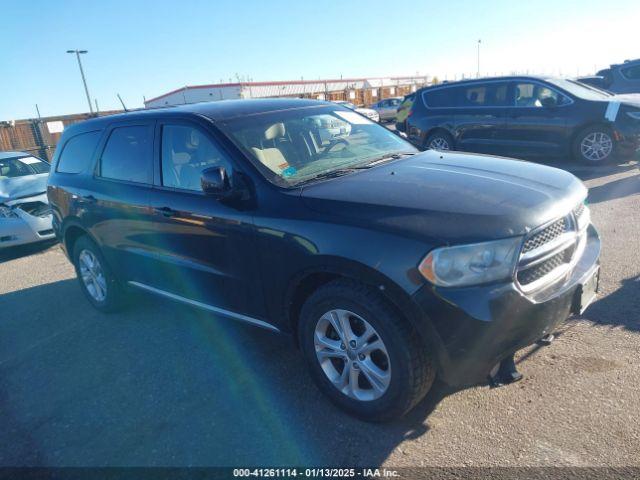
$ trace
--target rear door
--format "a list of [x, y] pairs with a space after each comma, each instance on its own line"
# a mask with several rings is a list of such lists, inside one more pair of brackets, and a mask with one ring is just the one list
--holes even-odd
[[560, 155], [565, 153], [568, 139], [568, 118], [574, 105], [572, 100], [566, 95], [546, 84], [539, 82], [522, 80], [514, 82], [514, 100], [513, 107], [509, 109], [508, 124], [508, 135], [505, 154], [525, 157], [543, 155]]
[[156, 130], [156, 181], [150, 200], [155, 220], [155, 249], [157, 253], [157, 267], [152, 286], [163, 291], [225, 311], [256, 317], [264, 317], [264, 307], [251, 212], [203, 193], [200, 184], [201, 171], [211, 167], [224, 167], [233, 183], [235, 162], [210, 130], [204, 125], [187, 120], [166, 119], [159, 121]]
[[153, 121], [134, 121], [114, 124], [110, 126], [99, 148], [99, 155], [90, 189], [79, 196], [78, 202], [85, 206], [85, 217], [110, 266], [116, 270], [122, 280], [147, 281], [153, 274], [152, 269], [153, 242], [154, 234], [153, 215], [149, 205], [149, 194], [153, 180]]
[[510, 100], [510, 85], [508, 81], [497, 82], [474, 83], [467, 86], [463, 86], [455, 88], [456, 103], [457, 107], [455, 121], [457, 136], [457, 149], [468, 151], [495, 154], [504, 154], [506, 149], [507, 113]]

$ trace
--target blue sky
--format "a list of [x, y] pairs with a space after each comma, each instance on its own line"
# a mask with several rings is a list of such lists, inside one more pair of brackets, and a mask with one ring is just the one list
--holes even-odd
[[427, 74], [449, 79], [475, 74], [477, 39], [482, 38], [481, 67], [482, 74], [509, 73], [515, 71], [566, 75], [587, 74], [610, 63], [640, 57], [640, 42], [637, 37], [640, 4], [637, 0], [583, 1], [534, 0], [434, 1], [411, 2], [342, 0], [201, 1], [185, 0], [23, 1], [0, 0], [3, 16], [0, 34], [0, 120], [35, 117], [36, 102], [43, 116], [81, 112], [88, 110], [75, 58], [64, 51], [77, 48], [90, 50], [83, 60], [91, 97], [97, 98], [101, 109], [119, 108], [116, 93], [120, 93], [128, 107], [142, 107], [143, 95], [150, 98], [181, 86], [226, 81], [238, 74], [258, 81], [392, 75]]

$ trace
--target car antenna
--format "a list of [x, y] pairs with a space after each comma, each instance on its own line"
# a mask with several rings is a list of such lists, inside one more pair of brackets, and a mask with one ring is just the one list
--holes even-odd
[[119, 93], [117, 93], [117, 96], [121, 103], [125, 112], [127, 112], [129, 111], [125, 105], [125, 104], [122, 99]]

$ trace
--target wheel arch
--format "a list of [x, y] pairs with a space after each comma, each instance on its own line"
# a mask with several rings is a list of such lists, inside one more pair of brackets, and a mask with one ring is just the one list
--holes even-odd
[[606, 121], [600, 120], [593, 120], [578, 125], [574, 128], [571, 134], [570, 141], [570, 148], [573, 148], [577, 140], [579, 135], [584, 131], [591, 128], [600, 127], [607, 131], [612, 133], [614, 129], [611, 123]]
[[427, 147], [427, 142], [429, 138], [433, 135], [437, 133], [443, 133], [450, 137], [453, 143], [452, 147], [455, 146], [456, 140], [455, 136], [453, 131], [444, 126], [440, 125], [432, 128], [426, 131], [422, 140], [422, 147], [426, 149]]
[[442, 341], [430, 319], [422, 312], [412, 300], [409, 294], [387, 277], [378, 271], [368, 266], [350, 261], [344, 260], [339, 262], [335, 261], [329, 261], [319, 265], [310, 266], [296, 273], [291, 279], [285, 295], [284, 308], [283, 312], [287, 327], [297, 345], [298, 341], [298, 325], [300, 312], [305, 301], [319, 288], [334, 280], [345, 279], [355, 281], [376, 289], [396, 312], [405, 319], [416, 329], [425, 345], [430, 349], [439, 369], [444, 364], [446, 353]]

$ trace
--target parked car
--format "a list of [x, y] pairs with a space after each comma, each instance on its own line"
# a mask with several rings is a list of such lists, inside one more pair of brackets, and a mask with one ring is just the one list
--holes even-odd
[[380, 118], [378, 112], [372, 109], [360, 107], [356, 107], [353, 103], [345, 101], [334, 101], [333, 103], [338, 104], [355, 111], [359, 113], [376, 122], [380, 122]]
[[621, 94], [630, 93], [640, 93], [640, 59], [628, 60], [621, 64], [616, 64], [612, 65], [608, 68], [598, 71], [596, 75], [603, 79], [601, 87], [612, 92]]
[[[607, 91], [605, 84], [605, 80], [603, 76], [594, 75], [592, 76], [588, 76], [580, 77], [576, 78], [576, 81], [599, 89]], [[608, 91], [609, 94], [613, 92]]]
[[55, 237], [51, 224], [51, 215], [46, 194], [46, 186], [48, 174], [50, 167], [48, 163], [30, 154], [22, 152], [0, 152], [0, 249], [20, 245], [47, 240]]
[[406, 121], [411, 112], [412, 107], [415, 100], [415, 92], [404, 97], [403, 101], [398, 108], [396, 118], [396, 132], [405, 132], [406, 128]]
[[[337, 405], [366, 420], [386, 420], [406, 413], [427, 393], [436, 375], [454, 386], [482, 382], [497, 363], [552, 331], [571, 314], [585, 310], [597, 290], [600, 242], [584, 202], [587, 191], [578, 179], [566, 171], [530, 163], [461, 153], [419, 152], [409, 143], [378, 124], [336, 104], [299, 99], [266, 99], [203, 103], [96, 118], [65, 128], [54, 158], [48, 193], [54, 216], [53, 227], [75, 269], [88, 302], [103, 312], [121, 307], [129, 289], [137, 289], [295, 338], [317, 386]], [[326, 116], [349, 124], [348, 135], [320, 140], [316, 118]]]
[[385, 99], [381, 100], [373, 104], [370, 108], [378, 112], [381, 121], [390, 121], [395, 119], [397, 112], [398, 108], [401, 104], [403, 100], [403, 97], [392, 97]]
[[419, 91], [406, 127], [408, 139], [419, 148], [452, 149], [526, 158], [537, 156], [572, 156], [586, 164], [599, 164], [615, 158], [616, 154], [632, 154], [640, 144], [640, 96], [612, 95], [573, 80], [536, 77], [503, 77], [497, 78], [457, 82], [425, 88]]

